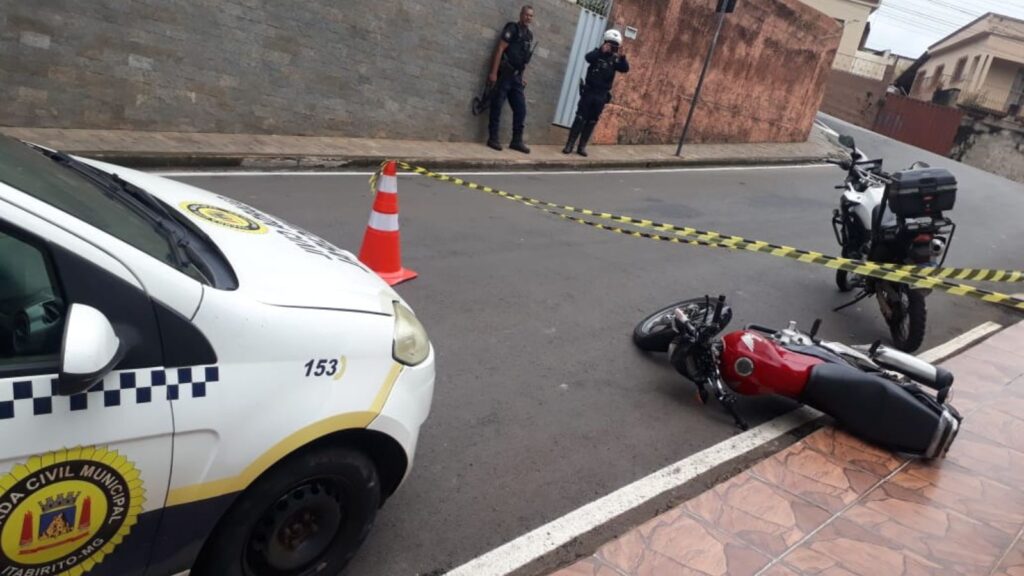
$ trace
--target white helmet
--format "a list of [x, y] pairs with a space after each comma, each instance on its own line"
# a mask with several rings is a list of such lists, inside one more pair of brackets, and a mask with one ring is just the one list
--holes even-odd
[[609, 29], [611, 30], [606, 31], [603, 37], [603, 42], [611, 42], [621, 46], [622, 42], [622, 35], [619, 31], [614, 29]]

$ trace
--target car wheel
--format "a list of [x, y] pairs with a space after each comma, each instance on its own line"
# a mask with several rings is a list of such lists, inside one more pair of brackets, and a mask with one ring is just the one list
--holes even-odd
[[191, 572], [192, 576], [303, 576], [313, 574], [337, 575], [353, 557], [372, 527], [381, 498], [380, 485], [376, 469], [371, 460], [362, 453], [346, 448], [318, 447], [297, 454], [280, 463], [258, 479], [243, 493], [222, 518], [208, 540]]

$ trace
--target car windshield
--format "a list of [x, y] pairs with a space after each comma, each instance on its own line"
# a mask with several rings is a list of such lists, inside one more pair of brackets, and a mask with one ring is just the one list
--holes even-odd
[[167, 234], [136, 210], [84, 175], [56, 162], [20, 141], [0, 135], [0, 181], [53, 206], [121, 240], [202, 282], [206, 281], [202, 274], [192, 266], [182, 266], [180, 258]]

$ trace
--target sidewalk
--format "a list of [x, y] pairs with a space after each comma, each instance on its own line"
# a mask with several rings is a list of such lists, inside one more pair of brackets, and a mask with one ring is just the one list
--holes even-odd
[[494, 151], [480, 143], [369, 139], [360, 138], [130, 131], [0, 127], [0, 132], [28, 141], [76, 154], [134, 167], [193, 167], [261, 169], [342, 169], [376, 167], [384, 159], [398, 159], [436, 169], [574, 169], [787, 164], [817, 163], [830, 156], [836, 157], [837, 151], [815, 125], [808, 142], [791, 144], [696, 144], [684, 146], [682, 156], [675, 157], [676, 145], [641, 145], [589, 146], [589, 157], [561, 154], [561, 145], [533, 145], [529, 155], [510, 150]]
[[772, 575], [818, 574], [831, 576], [866, 575], [966, 574], [1024, 576], [1024, 430], [1024, 325], [1022, 321], [942, 363], [956, 375], [952, 403], [965, 416], [960, 434], [945, 459], [931, 462], [909, 461], [863, 443], [832, 428], [822, 429], [706, 492], [666, 512], [601, 547], [595, 554], [557, 572], [551, 576], [678, 575]]

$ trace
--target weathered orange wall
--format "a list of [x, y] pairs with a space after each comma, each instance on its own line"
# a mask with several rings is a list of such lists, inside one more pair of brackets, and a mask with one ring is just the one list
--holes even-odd
[[[687, 142], [805, 142], [824, 94], [829, 71], [841, 37], [841, 28], [836, 21], [796, 0], [739, 0], [736, 11], [728, 15], [692, 122]], [[624, 40], [632, 71], [616, 77], [613, 102], [607, 106], [595, 133], [596, 143], [677, 143], [687, 114], [716, 25], [715, 0], [616, 0], [611, 19], [617, 29], [624, 30], [627, 25], [638, 29], [638, 38]]]

